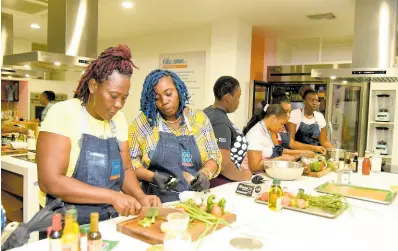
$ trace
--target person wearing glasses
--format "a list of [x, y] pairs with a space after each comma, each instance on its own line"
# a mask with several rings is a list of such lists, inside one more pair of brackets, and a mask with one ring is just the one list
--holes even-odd
[[303, 99], [304, 109], [296, 109], [291, 112], [289, 121], [287, 127], [289, 133], [291, 138], [300, 143], [312, 145], [317, 146], [321, 146], [327, 149], [330, 148], [335, 148], [330, 142], [327, 137], [326, 128], [327, 123], [322, 113], [318, 112], [317, 110], [319, 103], [318, 95], [312, 88], [308, 87], [304, 87], [301, 91], [301, 95]]
[[277, 104], [273, 104], [271, 105], [265, 104], [261, 113], [252, 117], [243, 131], [248, 143], [248, 149], [247, 154], [240, 167], [244, 168], [248, 167], [253, 173], [264, 171], [263, 161], [270, 159], [277, 160], [294, 161], [294, 156], [283, 154], [283, 147], [274, 144], [272, 140], [271, 133], [278, 133], [282, 125], [283, 120], [287, 117], [287, 113], [281, 105]]

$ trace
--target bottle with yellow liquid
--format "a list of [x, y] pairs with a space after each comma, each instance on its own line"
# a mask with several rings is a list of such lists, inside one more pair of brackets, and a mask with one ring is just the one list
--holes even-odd
[[276, 212], [281, 211], [282, 207], [283, 192], [281, 187], [280, 185], [281, 181], [278, 179], [273, 179], [273, 183], [270, 190], [269, 195], [269, 202], [268, 206], [271, 210], [276, 211]]
[[79, 249], [79, 244], [78, 246], [79, 241], [75, 226], [74, 217], [69, 211], [65, 215], [65, 224], [62, 237], [62, 250], [65, 251], [78, 251]]
[[88, 251], [102, 251], [102, 237], [99, 231], [98, 225], [99, 219], [99, 213], [97, 212], [92, 212], [90, 215], [90, 231], [87, 237], [88, 241]]

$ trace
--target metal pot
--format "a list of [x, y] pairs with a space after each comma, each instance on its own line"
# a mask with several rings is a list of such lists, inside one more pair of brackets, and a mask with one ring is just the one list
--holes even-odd
[[345, 154], [346, 150], [342, 149], [330, 148], [331, 149], [327, 149], [326, 158], [327, 160], [332, 161], [344, 161], [345, 159]]

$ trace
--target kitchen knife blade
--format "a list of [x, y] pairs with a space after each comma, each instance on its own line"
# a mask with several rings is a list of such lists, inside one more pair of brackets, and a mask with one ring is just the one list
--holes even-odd
[[144, 206], [138, 216], [149, 217], [164, 217], [171, 213], [179, 212], [183, 212], [181, 210], [174, 208], [164, 208], [148, 207]]

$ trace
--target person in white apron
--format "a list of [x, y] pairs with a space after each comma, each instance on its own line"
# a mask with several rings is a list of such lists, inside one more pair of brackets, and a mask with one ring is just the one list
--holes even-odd
[[215, 103], [204, 110], [211, 122], [217, 141], [219, 147], [223, 157], [221, 174], [216, 178], [211, 180], [211, 187], [218, 186], [227, 183], [235, 181], [250, 180], [252, 176], [250, 169], [242, 169], [241, 164], [246, 155], [248, 143], [242, 131], [236, 127], [228, 117], [227, 113], [234, 113], [239, 105], [241, 93], [239, 82], [235, 78], [228, 76], [221, 76], [216, 82], [213, 89], [215, 98]]
[[141, 95], [141, 112], [133, 121], [129, 128], [130, 144], [130, 153], [137, 176], [141, 180], [144, 191], [148, 194], [155, 194], [159, 196], [162, 202], [177, 201], [179, 193], [189, 190], [202, 191], [209, 189], [211, 179], [217, 177], [221, 170], [221, 155], [209, 120], [204, 112], [188, 107], [189, 96], [185, 83], [173, 72], [159, 69], [153, 71], [146, 77]]
[[326, 121], [324, 117], [321, 113], [317, 111], [319, 103], [318, 96], [314, 90], [307, 86], [302, 92], [302, 96], [304, 101], [304, 109], [297, 109], [292, 111], [290, 117], [288, 125], [288, 129], [291, 138], [298, 142], [315, 146], [321, 146], [326, 149], [335, 148], [330, 142], [327, 137], [326, 128]]
[[67, 206], [74, 206], [77, 211], [79, 224], [89, 224], [90, 212], [98, 212], [102, 221], [120, 215], [125, 216], [138, 214], [143, 206], [162, 206], [159, 198], [152, 195], [146, 195], [142, 190], [131, 165], [128, 148], [127, 122], [121, 110], [129, 94], [130, 80], [134, 66], [131, 60], [130, 50], [125, 44], [107, 49], [95, 60], [88, 67], [81, 78], [73, 99], [57, 103], [52, 106], [43, 122], [38, 138], [36, 159], [38, 168], [38, 182], [41, 190], [39, 200], [42, 207], [57, 198], [62, 199]]
[[261, 161], [270, 159], [291, 161], [295, 160], [293, 156], [283, 154], [283, 147], [274, 144], [271, 137], [270, 132], [277, 133], [280, 129], [282, 125], [281, 120], [287, 116], [286, 112], [282, 106], [274, 104], [275, 105], [270, 105], [266, 104], [261, 114], [253, 116], [243, 131], [249, 144], [248, 148], [248, 152], [242, 164], [249, 167], [252, 172], [264, 172], [264, 167]]

